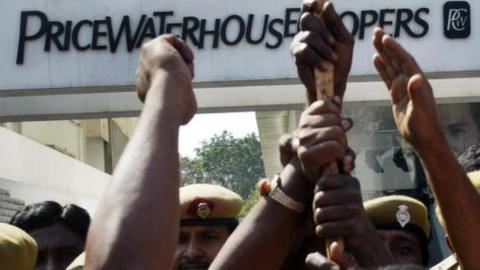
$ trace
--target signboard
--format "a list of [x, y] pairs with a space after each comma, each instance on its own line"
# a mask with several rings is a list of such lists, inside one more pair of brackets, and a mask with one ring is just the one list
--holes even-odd
[[[296, 31], [300, 2], [291, 0], [259, 1], [247, 0], [230, 2], [210, 0], [200, 1], [187, 0], [177, 1], [171, 0], [161, 1], [145, 0], [139, 1], [111, 0], [105, 1], [83, 0], [74, 1], [36, 0], [6, 0], [1, 3], [2, 17], [1, 32], [0, 92], [9, 90], [76, 89], [91, 87], [100, 88], [133, 85], [140, 45], [160, 34], [169, 32], [179, 35], [192, 47], [196, 55], [196, 83], [262, 80], [267, 85], [270, 80], [291, 79], [296, 78], [296, 71], [289, 52], [289, 46]], [[475, 16], [480, 13], [480, 1], [446, 1], [412, 0], [408, 1], [380, 0], [361, 1], [355, 0], [340, 0], [334, 2], [338, 11], [351, 32], [355, 35], [356, 45], [352, 70], [352, 75], [359, 76], [376, 74], [370, 60], [374, 52], [370, 39], [373, 28], [379, 25], [401, 41], [414, 55], [426, 72], [480, 71], [480, 57], [471, 57], [478, 54], [480, 21]]]

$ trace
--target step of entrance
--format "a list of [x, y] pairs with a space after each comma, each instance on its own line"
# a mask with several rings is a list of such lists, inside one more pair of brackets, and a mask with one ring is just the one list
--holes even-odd
[[13, 211], [17, 211], [23, 208], [24, 204], [21, 204], [12, 202], [0, 201], [0, 209], [10, 210]]
[[9, 222], [11, 218], [12, 217], [2, 216], [0, 214], [0, 223], [9, 223]]
[[0, 196], [10, 196], [10, 194], [8, 190], [2, 189], [0, 187]]
[[0, 215], [8, 217], [12, 217], [17, 211], [15, 211], [7, 209], [0, 209]]
[[10, 193], [9, 191], [4, 189], [0, 189], [0, 222], [9, 222], [12, 216], [19, 210], [23, 209], [25, 205], [25, 202], [21, 200], [14, 198], [10, 197]]
[[3, 202], [13, 204], [20, 205], [18, 206], [23, 207], [25, 204], [24, 200], [16, 199], [6, 195], [1, 195], [0, 193], [0, 202]]

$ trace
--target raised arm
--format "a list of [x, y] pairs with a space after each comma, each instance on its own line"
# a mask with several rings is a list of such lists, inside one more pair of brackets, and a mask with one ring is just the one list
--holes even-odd
[[[263, 196], [229, 238], [209, 269], [247, 269], [252, 270], [259, 269], [279, 269], [289, 253], [298, 244], [303, 240], [303, 234], [306, 218], [311, 218], [311, 214], [307, 216], [306, 209], [310, 208], [310, 204], [313, 193], [313, 185], [303, 175], [300, 161], [293, 157], [280, 174], [280, 189], [288, 196], [294, 200], [303, 204], [303, 210], [297, 211], [279, 203], [269, 196]], [[344, 138], [345, 134], [340, 125], [339, 109], [331, 102], [318, 102], [311, 105], [302, 115], [302, 119], [308, 119], [298, 132], [301, 142], [299, 147], [303, 150], [300, 158], [302, 163], [321, 168], [333, 161], [341, 159], [345, 153], [345, 149], [341, 142]]]
[[480, 204], [480, 197], [454, 156], [443, 133], [437, 118], [435, 102], [431, 86], [412, 56], [407, 52], [391, 37], [387, 35], [380, 29], [376, 29], [374, 35], [374, 45], [378, 52], [374, 58], [374, 63], [383, 80], [385, 81], [391, 97], [393, 114], [398, 129], [403, 138], [415, 147], [420, 157], [428, 180], [433, 190], [445, 221], [447, 230], [458, 258], [466, 269], [478, 269], [479, 261], [477, 253], [480, 248], [480, 213], [477, 208]]
[[[226, 243], [209, 269], [277, 269], [281, 266], [285, 256], [290, 252], [295, 244], [303, 238], [302, 234], [307, 216], [305, 212], [301, 213], [292, 210], [280, 204], [268, 197], [262, 197]], [[300, 21], [301, 32], [297, 34], [291, 47], [291, 51], [295, 58], [300, 79], [306, 85], [309, 100], [308, 104], [312, 104], [316, 100], [315, 93], [315, 84], [312, 67], [316, 66], [321, 68], [322, 61], [336, 62], [336, 94], [342, 96], [345, 89], [348, 73], [350, 69], [353, 46], [353, 40], [343, 26], [332, 5], [326, 11], [326, 24], [320, 24], [312, 13], [312, 1], [305, 0]], [[309, 207], [313, 193], [313, 185], [306, 180], [303, 174], [299, 159], [290, 151], [281, 151], [284, 168], [280, 175], [281, 183], [281, 189], [291, 198]], [[340, 137], [328, 138], [324, 136], [305, 148], [311, 150], [317, 145], [316, 151], [306, 151], [303, 156], [303, 162], [308, 162], [308, 160], [318, 158], [309, 162], [316, 163], [319, 168], [344, 156], [344, 151], [338, 151], [343, 147], [340, 142], [344, 135], [340, 133]], [[323, 124], [324, 127], [340, 124], [338, 122]], [[316, 114], [321, 114], [329, 112], [329, 108], [323, 111], [317, 111]], [[324, 121], [329, 119], [318, 117], [317, 121]], [[334, 141], [331, 143], [325, 143], [324, 139]], [[337, 107], [335, 119], [339, 119]], [[311, 133], [311, 138], [315, 138], [315, 134]], [[322, 154], [317, 153], [322, 149]]]
[[[327, 63], [333, 63], [335, 67], [334, 82], [334, 88], [335, 96], [342, 98], [345, 92], [349, 73], [351, 68], [354, 44], [353, 36], [347, 30], [340, 17], [336, 12], [332, 3], [328, 1], [324, 7], [318, 7], [318, 1], [304, 0], [299, 24], [300, 28], [300, 32], [295, 36], [291, 46], [291, 52], [295, 59], [298, 76], [306, 87], [308, 99], [308, 105], [317, 100], [316, 93], [316, 88], [314, 72], [315, 67], [326, 72]], [[323, 10], [323, 20], [319, 20], [315, 15], [315, 10]]]
[[192, 88], [193, 69], [192, 68], [193, 54], [183, 41], [170, 35], [160, 37], [145, 44], [142, 48], [137, 76], [137, 88], [140, 97], [145, 103], [138, 125], [115, 171], [111, 182], [101, 200], [89, 231], [86, 252], [86, 269], [169, 269], [178, 239], [179, 221], [178, 201], [179, 169], [178, 146], [178, 130], [180, 125], [188, 122], [196, 111], [196, 103]]

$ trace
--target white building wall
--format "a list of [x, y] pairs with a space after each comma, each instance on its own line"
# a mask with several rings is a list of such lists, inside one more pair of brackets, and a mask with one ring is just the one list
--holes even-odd
[[47, 122], [25, 122], [21, 123], [21, 134], [35, 141], [45, 145], [54, 146], [56, 150], [58, 150], [79, 160], [84, 160], [85, 154], [84, 146], [85, 144], [85, 130], [82, 125], [82, 121], [49, 121]]
[[4, 128], [0, 128], [0, 161], [0, 188], [10, 191], [11, 197], [25, 201], [26, 204], [47, 200], [52, 200], [57, 201], [62, 204], [70, 203], [74, 203], [85, 208], [91, 213], [95, 210], [98, 200], [102, 194], [111, 176], [101, 171], [43, 145], [24, 137]]

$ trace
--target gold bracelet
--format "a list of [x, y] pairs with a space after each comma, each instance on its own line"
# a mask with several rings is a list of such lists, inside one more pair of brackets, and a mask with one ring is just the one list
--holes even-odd
[[272, 183], [272, 188], [268, 196], [275, 201], [281, 205], [287, 208], [296, 212], [303, 213], [305, 212], [306, 206], [306, 205], [302, 203], [297, 201], [290, 197], [281, 189], [280, 185], [281, 181], [280, 177], [277, 173], [273, 178]]

